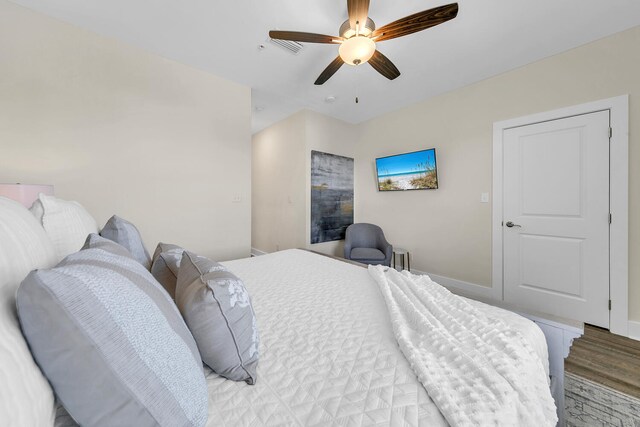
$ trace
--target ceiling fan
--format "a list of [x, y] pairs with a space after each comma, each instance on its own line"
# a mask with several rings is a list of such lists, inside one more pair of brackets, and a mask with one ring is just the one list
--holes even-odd
[[269, 32], [269, 36], [274, 39], [314, 43], [339, 44], [339, 54], [320, 75], [314, 85], [322, 85], [345, 63], [356, 66], [369, 62], [373, 68], [385, 77], [392, 80], [399, 76], [400, 72], [397, 68], [389, 59], [376, 49], [376, 43], [382, 41], [404, 36], [441, 24], [456, 17], [458, 12], [458, 3], [453, 3], [419, 12], [395, 21], [380, 28], [376, 29], [375, 24], [368, 16], [370, 0], [347, 0], [347, 6], [349, 19], [342, 24], [339, 30], [340, 37], [304, 32], [274, 30]]

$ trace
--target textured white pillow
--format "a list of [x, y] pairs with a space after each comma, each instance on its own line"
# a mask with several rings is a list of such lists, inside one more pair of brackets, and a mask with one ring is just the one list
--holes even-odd
[[14, 201], [0, 196], [0, 377], [2, 385], [0, 387], [0, 424], [10, 426], [42, 426], [53, 425], [55, 413], [53, 393], [47, 381], [35, 363], [20, 330], [16, 312], [15, 293], [20, 283], [31, 270], [38, 268], [52, 268], [58, 260], [53, 246], [44, 230], [26, 208]]
[[76, 252], [81, 249], [88, 235], [92, 233], [98, 233], [98, 227], [96, 221], [87, 211], [84, 207], [77, 202], [64, 200], [51, 196], [40, 194], [38, 200], [35, 201], [30, 209], [34, 216], [39, 220], [51, 241], [52, 242], [59, 259], [61, 259], [72, 253]]

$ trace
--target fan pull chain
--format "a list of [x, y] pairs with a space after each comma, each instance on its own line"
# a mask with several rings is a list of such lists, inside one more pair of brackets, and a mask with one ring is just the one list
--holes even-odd
[[359, 99], [358, 95], [359, 91], [359, 84], [360, 80], [359, 75], [360, 73], [359, 68], [361, 67], [355, 67], [356, 69], [354, 74], [356, 79], [354, 86], [355, 88], [355, 95], [356, 93], [355, 99], [355, 103], [358, 104], [359, 104]]

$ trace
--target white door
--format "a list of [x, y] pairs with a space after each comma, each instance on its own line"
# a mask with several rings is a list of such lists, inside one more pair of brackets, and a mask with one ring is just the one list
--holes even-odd
[[609, 324], [609, 110], [508, 129], [504, 131], [503, 166], [503, 238], [504, 300], [531, 309], [608, 328]]

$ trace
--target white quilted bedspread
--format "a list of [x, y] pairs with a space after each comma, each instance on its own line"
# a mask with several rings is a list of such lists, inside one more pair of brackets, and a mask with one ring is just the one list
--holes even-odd
[[[223, 263], [243, 280], [252, 297], [261, 338], [260, 359], [257, 384], [252, 386], [223, 379], [209, 372], [208, 379], [210, 398], [208, 426], [277, 425], [324, 425], [437, 426], [448, 424], [419, 381], [398, 347], [384, 300], [377, 286], [366, 269], [300, 250], [288, 250], [264, 256]], [[530, 321], [512, 313], [479, 303], [473, 303], [481, 310], [486, 310], [520, 328], [545, 361], [547, 348], [542, 332]]]

